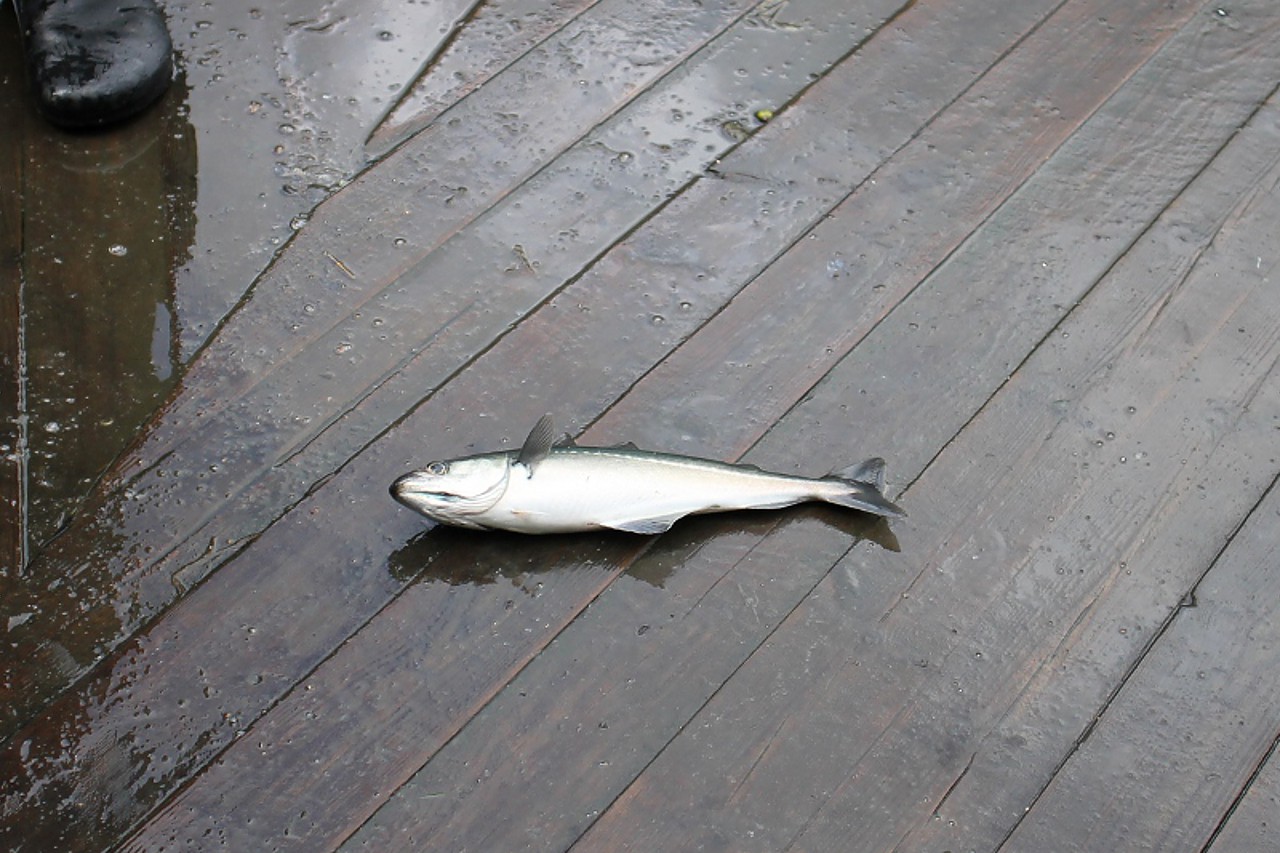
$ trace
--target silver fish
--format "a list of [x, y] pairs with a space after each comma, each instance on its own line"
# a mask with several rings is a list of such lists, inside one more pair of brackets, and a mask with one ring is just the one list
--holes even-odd
[[550, 415], [539, 420], [519, 451], [503, 451], [437, 462], [398, 478], [390, 487], [391, 495], [402, 504], [440, 523], [475, 529], [496, 529], [535, 534], [610, 529], [642, 534], [662, 533], [686, 515], [745, 509], [775, 509], [809, 501], [822, 501], [892, 518], [905, 516], [905, 511], [884, 497], [884, 460], [875, 458], [821, 478], [806, 478], [767, 472], [754, 466], [730, 464], [684, 456], [642, 451], [631, 445], [604, 448], [555, 443]]

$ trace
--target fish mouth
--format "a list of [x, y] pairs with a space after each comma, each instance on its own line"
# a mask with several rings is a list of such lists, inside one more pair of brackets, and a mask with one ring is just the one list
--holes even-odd
[[441, 490], [438, 477], [415, 471], [402, 475], [392, 482], [389, 491], [393, 499], [411, 509], [432, 518], [470, 526], [462, 517], [485, 513], [500, 499], [506, 488], [509, 474], [509, 465], [503, 469], [500, 477], [492, 484], [481, 489], [475, 494]]
[[392, 497], [401, 503], [413, 507], [415, 500], [430, 500], [444, 502], [455, 502], [461, 499], [461, 495], [424, 489], [417, 483], [418, 474], [410, 473], [399, 477], [390, 485], [389, 490]]

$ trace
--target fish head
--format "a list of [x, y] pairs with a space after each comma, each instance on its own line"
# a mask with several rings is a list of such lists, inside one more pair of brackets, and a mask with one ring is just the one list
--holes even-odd
[[396, 479], [390, 487], [391, 496], [404, 505], [434, 520], [451, 525], [474, 528], [485, 527], [475, 518], [492, 508], [505, 493], [510, 476], [511, 464], [508, 454], [489, 454], [447, 461], [436, 461]]

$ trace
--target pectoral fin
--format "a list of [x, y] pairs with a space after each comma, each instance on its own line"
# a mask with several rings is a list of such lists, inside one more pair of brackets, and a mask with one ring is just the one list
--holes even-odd
[[536, 465], [550, 454], [554, 441], [554, 431], [551, 414], [545, 414], [536, 424], [526, 439], [516, 459], [516, 463], [523, 465], [528, 472], [527, 476], [532, 477]]

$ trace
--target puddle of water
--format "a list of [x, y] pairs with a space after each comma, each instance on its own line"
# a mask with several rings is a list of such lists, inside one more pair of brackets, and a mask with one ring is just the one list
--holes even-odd
[[13, 570], [60, 529], [107, 466], [122, 451], [181, 374], [181, 369], [316, 205], [364, 167], [363, 140], [449, 30], [451, 15], [437, 4], [372, 4], [338, 0], [320, 6], [300, 0], [273, 5], [236, 0], [225, 3], [170, 4], [166, 9], [180, 74], [161, 103], [134, 122], [101, 133], [66, 135], [38, 119], [27, 95], [16, 23], [11, 12], [0, 13], [0, 98], [7, 116], [22, 116], [0, 140], [20, 167], [21, 191], [13, 223], [21, 257], [2, 314], [6, 384], [2, 407], [5, 498], [21, 531], [5, 530], [0, 569]]

